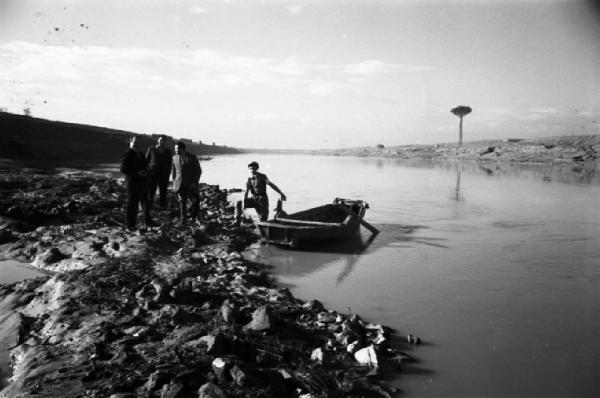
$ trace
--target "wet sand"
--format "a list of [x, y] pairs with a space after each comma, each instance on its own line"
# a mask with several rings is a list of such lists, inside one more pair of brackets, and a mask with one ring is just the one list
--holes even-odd
[[15, 173], [0, 178], [0, 256], [20, 260], [56, 274], [7, 285], [0, 285], [0, 306], [12, 362], [12, 376], [0, 396], [56, 396], [123, 397], [306, 396], [388, 396], [396, 391], [384, 381], [414, 360], [400, 350], [419, 340], [395, 337], [388, 327], [363, 321], [358, 316], [327, 311], [318, 301], [304, 302], [293, 297], [287, 289], [277, 287], [263, 265], [247, 262], [239, 253], [257, 238], [254, 230], [232, 226], [234, 208], [227, 203], [227, 192], [217, 186], [201, 185], [202, 224], [178, 227], [175, 210], [153, 213], [160, 226], [131, 233], [122, 228], [124, 189], [112, 173], [85, 173], [74, 175]]

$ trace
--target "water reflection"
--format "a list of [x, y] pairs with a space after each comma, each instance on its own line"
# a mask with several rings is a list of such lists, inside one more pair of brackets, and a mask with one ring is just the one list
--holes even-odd
[[400, 167], [433, 168], [444, 169], [449, 171], [457, 168], [465, 172], [497, 177], [514, 177], [546, 182], [569, 183], [600, 185], [600, 171], [597, 164], [591, 160], [574, 164], [570, 162], [563, 164], [558, 163], [536, 164], [526, 164], [506, 162], [501, 163], [470, 161], [452, 161], [417, 159], [387, 159], [359, 158], [359, 162], [368, 166], [374, 166], [378, 169], [383, 169], [387, 167]]
[[462, 196], [460, 191], [461, 181], [461, 170], [457, 166], [456, 171], [456, 183], [453, 194], [452, 199], [456, 201], [464, 201], [464, 197]]
[[343, 264], [342, 269], [336, 279], [336, 287], [340, 285], [352, 272], [356, 263], [360, 258], [362, 253], [368, 248], [375, 239], [375, 235], [372, 235], [365, 241], [360, 233], [350, 239], [335, 243], [315, 245], [301, 250], [294, 250], [269, 244], [255, 244], [245, 250], [244, 256], [251, 261], [272, 266], [278, 268], [277, 273], [283, 273], [289, 276], [294, 276], [298, 277], [312, 274], [322, 268], [336, 264]]
[[324, 268], [335, 266], [341, 268], [336, 278], [335, 287], [339, 287], [351, 275], [359, 261], [365, 256], [387, 247], [394, 248], [409, 248], [418, 245], [425, 245], [437, 248], [448, 248], [443, 243], [446, 239], [416, 235], [417, 230], [427, 229], [425, 226], [415, 225], [383, 224], [377, 224], [373, 226], [380, 230], [380, 234], [368, 234], [367, 238], [360, 233], [349, 239], [338, 242], [315, 245], [299, 250], [292, 249], [269, 244], [254, 244], [245, 250], [244, 257], [251, 261], [276, 268], [275, 274], [283, 274], [289, 277], [304, 277], [315, 273]]

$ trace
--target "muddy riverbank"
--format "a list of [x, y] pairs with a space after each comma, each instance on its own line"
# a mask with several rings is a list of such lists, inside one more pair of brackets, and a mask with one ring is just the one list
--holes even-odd
[[399, 350], [419, 341], [415, 336], [393, 337], [389, 328], [361, 320], [358, 316], [325, 310], [318, 301], [304, 302], [293, 297], [287, 289], [277, 288], [264, 266], [244, 260], [239, 252], [258, 238], [252, 230], [231, 226], [234, 208], [227, 203], [227, 192], [217, 186], [201, 185], [202, 224], [191, 227], [177, 227], [174, 211], [163, 211], [154, 215], [160, 226], [130, 234], [121, 226], [124, 189], [111, 173], [90, 173], [64, 176], [23, 173], [3, 176], [0, 182], [0, 256], [25, 261], [55, 275], [0, 286], [0, 305], [10, 346], [11, 377], [0, 396], [172, 397], [279, 396], [297, 397], [388, 396], [394, 392], [384, 381], [415, 360]]

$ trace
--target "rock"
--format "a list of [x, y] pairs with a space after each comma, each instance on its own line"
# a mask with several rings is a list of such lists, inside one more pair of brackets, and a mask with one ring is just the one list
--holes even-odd
[[158, 371], [154, 371], [149, 377], [144, 385], [144, 389], [148, 392], [150, 393], [157, 389], [158, 386], [163, 385], [166, 380], [167, 376], [164, 372]]
[[212, 367], [213, 371], [217, 377], [218, 380], [223, 381], [225, 380], [228, 374], [230, 369], [234, 366], [234, 361], [230, 358], [217, 357], [219, 358], [214, 359], [212, 363]]
[[248, 377], [245, 371], [238, 365], [235, 365], [231, 368], [230, 373], [231, 377], [236, 384], [241, 387], [243, 387], [247, 382]]
[[356, 340], [359, 336], [355, 333], [348, 329], [346, 329], [341, 331], [341, 332], [334, 335], [337, 342], [342, 345], [346, 346], [351, 342]]
[[131, 335], [135, 337], [143, 337], [147, 336], [152, 332], [152, 328], [149, 326], [134, 326], [129, 328], [128, 328], [123, 331], [126, 334]]
[[318, 322], [327, 323], [332, 323], [336, 321], [337, 315], [338, 314], [326, 312], [320, 312], [317, 317]]
[[57, 247], [53, 247], [40, 254], [34, 259], [33, 264], [38, 267], [45, 266], [56, 263], [64, 259], [65, 257]]
[[248, 329], [256, 331], [265, 331], [270, 329], [272, 325], [272, 317], [269, 310], [267, 306], [262, 306], [257, 309], [253, 312], [251, 322], [246, 325], [244, 329]]
[[367, 347], [359, 350], [354, 353], [354, 357], [359, 364], [369, 366], [378, 366], [380, 362], [380, 358], [374, 346], [372, 345]]
[[223, 303], [220, 310], [221, 315], [223, 319], [226, 323], [232, 323], [234, 319], [236, 310], [236, 308], [235, 304], [228, 299], [226, 299]]
[[156, 278], [151, 281], [151, 284], [154, 288], [156, 292], [155, 296], [153, 298], [154, 301], [159, 302], [163, 302], [169, 299], [169, 292], [170, 288], [166, 281], [159, 278]]
[[218, 386], [212, 382], [208, 382], [201, 386], [198, 391], [198, 398], [227, 398], [227, 394]]
[[317, 348], [311, 353], [311, 360], [321, 363], [323, 362], [325, 354], [321, 347]]
[[200, 338], [196, 341], [206, 344], [206, 353], [217, 356], [222, 355], [227, 353], [229, 346], [229, 342], [227, 338], [221, 333], [217, 333], [216, 335], [207, 335]]
[[310, 309], [316, 311], [322, 311], [325, 309], [324, 308], [321, 302], [317, 300], [313, 300], [303, 304], [303, 308]]
[[182, 396], [181, 392], [182, 392], [184, 386], [181, 382], [176, 380], [173, 380], [168, 384], [163, 385], [161, 392], [161, 398], [175, 398], [180, 397]]
[[271, 390], [278, 396], [287, 392], [288, 386], [284, 377], [280, 371], [269, 369], [264, 369], [260, 371], [261, 375], [266, 381]]
[[408, 334], [407, 337], [407, 341], [409, 344], [418, 345], [422, 343], [419, 337], [415, 336], [411, 334]]
[[359, 346], [359, 342], [357, 341], [355, 341], [347, 345], [346, 350], [351, 354], [353, 354], [358, 350]]
[[206, 226], [203, 225], [196, 228], [194, 228], [191, 235], [194, 242], [196, 246], [200, 246], [211, 242], [211, 238], [207, 235], [208, 230]]
[[381, 347], [385, 347], [389, 346], [389, 340], [381, 333], [377, 335], [377, 336], [373, 341], [373, 343]]
[[16, 239], [10, 230], [5, 229], [1, 229], [3, 230], [0, 230], [0, 244], [9, 243], [15, 241]]

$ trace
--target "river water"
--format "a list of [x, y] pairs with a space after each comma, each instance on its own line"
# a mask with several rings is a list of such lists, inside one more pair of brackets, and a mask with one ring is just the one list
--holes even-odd
[[[341, 157], [263, 155], [221, 156], [203, 164], [203, 180], [225, 188], [244, 187], [248, 161], [258, 160], [262, 171], [289, 196], [284, 208], [288, 213], [330, 202], [336, 197], [365, 199], [371, 206], [365, 219], [382, 231], [362, 253], [347, 247], [333, 247], [317, 252], [290, 251], [273, 246], [255, 246], [247, 251], [248, 258], [270, 265], [280, 284], [288, 286], [296, 296], [306, 299], [316, 298], [337, 311], [359, 313], [366, 319], [390, 325], [401, 335], [411, 333], [420, 337], [426, 344], [404, 348], [419, 360], [406, 368], [395, 384], [409, 397], [543, 397], [600, 396], [600, 172], [588, 165], [558, 167], [462, 164]], [[369, 231], [362, 229], [362, 242], [368, 241]], [[272, 209], [278, 195], [271, 191]]]

